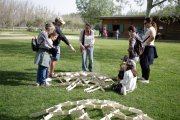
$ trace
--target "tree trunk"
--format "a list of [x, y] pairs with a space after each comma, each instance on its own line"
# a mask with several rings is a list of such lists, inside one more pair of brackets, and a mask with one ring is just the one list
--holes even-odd
[[147, 6], [146, 13], [146, 17], [150, 17], [150, 13], [153, 6], [152, 7], [153, 0], [147, 0]]
[[[153, 0], [147, 0], [147, 6], [146, 13], [146, 17], [150, 17], [150, 13], [152, 8], [161, 4], [166, 1], [168, 0], [163, 0], [157, 3], [153, 4]], [[180, 0], [177, 1], [179, 2]]]

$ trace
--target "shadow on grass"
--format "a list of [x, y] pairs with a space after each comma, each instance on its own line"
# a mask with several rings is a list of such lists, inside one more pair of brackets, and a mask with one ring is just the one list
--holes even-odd
[[8, 115], [0, 114], [0, 120], [39, 120], [41, 118], [30, 118], [27, 116], [12, 116]]
[[[26, 85], [34, 85], [30, 83], [32, 82], [30, 81], [34, 81], [35, 78], [35, 75], [37, 75], [33, 73], [23, 72], [7, 71], [0, 71], [1, 78], [0, 79], [0, 85], [9, 85], [13, 86]], [[34, 79], [32, 79], [33, 77]]]

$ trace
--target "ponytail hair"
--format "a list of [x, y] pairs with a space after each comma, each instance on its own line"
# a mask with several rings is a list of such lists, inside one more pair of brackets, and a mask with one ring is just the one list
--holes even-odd
[[157, 33], [157, 26], [156, 22], [152, 21], [151, 23], [154, 28], [155, 28], [155, 29]]
[[151, 23], [154, 28], [155, 28], [155, 29], [157, 33], [157, 25], [155, 21], [154, 22], [153, 18], [152, 18], [146, 17], [148, 18], [143, 19], [146, 20], [147, 23]]
[[136, 32], [136, 30], [135, 26], [132, 25], [128, 27], [128, 31], [131, 32], [129, 31]]

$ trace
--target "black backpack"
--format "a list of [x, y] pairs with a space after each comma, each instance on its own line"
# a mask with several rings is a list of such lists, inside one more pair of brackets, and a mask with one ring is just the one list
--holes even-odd
[[39, 50], [39, 46], [43, 41], [39, 44], [38, 45], [38, 41], [36, 37], [34, 38], [32, 38], [31, 44], [32, 50], [37, 52]]
[[134, 46], [134, 54], [135, 52], [138, 56], [142, 55], [143, 51], [144, 53], [144, 48], [142, 43], [143, 43], [147, 41], [150, 36], [146, 37], [148, 38], [144, 38], [146, 39], [142, 41], [144, 42], [141, 42], [140, 38], [136, 37], [135, 36], [136, 42]]
[[137, 37], [136, 40], [134, 47], [134, 53], [135, 53], [139, 56], [143, 53], [144, 49], [142, 43], [141, 42]]

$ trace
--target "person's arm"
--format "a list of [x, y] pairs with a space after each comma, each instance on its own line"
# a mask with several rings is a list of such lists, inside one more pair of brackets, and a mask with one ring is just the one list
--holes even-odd
[[124, 75], [123, 80], [121, 80], [120, 84], [121, 82], [123, 86], [126, 86], [128, 83], [130, 79], [130, 77], [128, 71], [125, 71]]
[[147, 45], [151, 45], [150, 44], [155, 38], [155, 32], [153, 30], [152, 28], [149, 34], [149, 36], [150, 36], [146, 42]]
[[51, 39], [48, 38], [47, 41], [48, 46], [51, 48], [53, 47], [53, 44], [51, 43], [53, 43]]
[[65, 36], [60, 29], [61, 28], [57, 28], [56, 31], [57, 32], [59, 36], [58, 35], [58, 39], [61, 39], [64, 43], [65, 41], [65, 44], [69, 46], [72, 51], [76, 52], [76, 51], [72, 45], [71, 45], [69, 41]]
[[92, 41], [92, 45], [94, 45], [95, 41], [94, 32], [92, 29], [92, 36], [93, 40]]
[[56, 27], [56, 31], [58, 35], [58, 38], [56, 39], [59, 39], [63, 41], [64, 43], [65, 41], [65, 44], [69, 46], [69, 44], [70, 44], [68, 40], [62, 32], [59, 27]]
[[83, 39], [83, 34], [84, 30], [83, 29], [80, 33], [79, 40], [80, 46], [83, 47], [84, 47], [82, 43]]
[[[53, 46], [49, 40], [49, 39], [45, 32], [43, 32], [42, 34], [41, 32], [40, 38], [41, 40], [39, 44], [40, 44], [41, 48], [47, 48], [48, 49], [53, 47]], [[44, 45], [42, 47], [41, 42], [41, 41], [45, 41], [43, 43]]]

